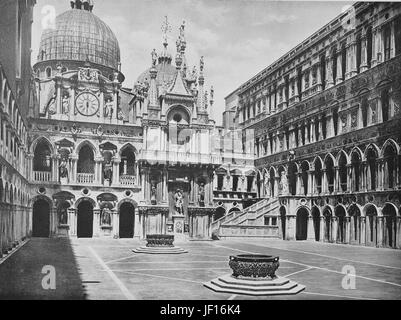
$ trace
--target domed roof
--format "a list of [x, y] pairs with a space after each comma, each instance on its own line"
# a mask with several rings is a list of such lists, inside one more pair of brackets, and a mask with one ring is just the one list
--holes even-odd
[[38, 58], [38, 62], [53, 60], [61, 60], [84, 61], [88, 60], [93, 63], [112, 68], [117, 70], [120, 62], [120, 48], [116, 37], [110, 28], [101, 20], [89, 10], [81, 10], [76, 8], [67, 11], [56, 17], [56, 29], [47, 28], [43, 33], [41, 40]]

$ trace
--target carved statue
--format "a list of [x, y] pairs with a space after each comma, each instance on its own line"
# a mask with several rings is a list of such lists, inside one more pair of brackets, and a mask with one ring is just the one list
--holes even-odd
[[60, 212], [59, 219], [59, 224], [62, 225], [66, 225], [68, 223], [68, 219], [67, 208], [62, 208]]
[[106, 225], [110, 226], [111, 224], [111, 213], [110, 209], [108, 209], [107, 207], [102, 210], [102, 221], [101, 219], [102, 225]]
[[201, 56], [200, 61], [200, 71], [203, 72], [204, 68], [204, 58], [205, 57]]
[[113, 113], [113, 102], [110, 97], [106, 101], [104, 113], [104, 117], [106, 118], [110, 118], [111, 120]]
[[124, 120], [124, 116], [121, 108], [119, 106], [118, 110], [117, 115], [118, 120]]
[[184, 214], [183, 209], [183, 195], [181, 190], [179, 189], [178, 189], [175, 194], [174, 199], [175, 197], [175, 208], [177, 213], [181, 215], [183, 215]]
[[60, 178], [67, 178], [68, 176], [67, 160], [64, 157], [63, 159], [62, 157], [61, 162], [59, 166], [59, 172]]
[[105, 180], [109, 180], [111, 183], [112, 175], [112, 165], [111, 160], [107, 160], [105, 164], [104, 165], [104, 178]]
[[153, 67], [156, 66], [157, 61], [157, 57], [158, 57], [156, 52], [156, 48], [155, 50], [154, 48], [151, 54], [152, 58], [152, 65]]
[[288, 190], [288, 180], [285, 172], [283, 170], [281, 173], [281, 177], [280, 181], [282, 194], [287, 194]]
[[205, 196], [205, 192], [204, 183], [201, 183], [199, 188], [198, 195], [198, 201], [200, 206], [204, 206]]
[[63, 111], [62, 109], [63, 114], [67, 115], [69, 114], [70, 106], [69, 108], [70, 102], [68, 94], [64, 94], [62, 102]]
[[151, 188], [151, 201], [152, 205], [155, 205], [157, 203], [156, 196], [156, 191], [157, 191], [156, 187], [154, 183], [152, 183]]

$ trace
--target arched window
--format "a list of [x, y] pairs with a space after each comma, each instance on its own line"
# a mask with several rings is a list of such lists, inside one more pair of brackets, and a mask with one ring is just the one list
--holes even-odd
[[339, 166], [339, 170], [340, 186], [341, 191], [346, 192], [348, 188], [347, 183], [347, 162], [345, 154], [342, 152], [340, 156], [338, 166]]
[[332, 193], [334, 190], [334, 163], [332, 157], [328, 156], [325, 162], [325, 167], [327, 178], [328, 189], [329, 193]]
[[387, 89], [384, 89], [381, 93], [381, 98], [382, 114], [382, 118], [383, 122], [387, 121], [389, 118], [389, 109], [390, 103], [389, 98], [389, 94]]
[[297, 171], [298, 173], [297, 167], [295, 163], [291, 162], [289, 165], [288, 170], [288, 175], [289, 191], [291, 195], [296, 195], [297, 175]]
[[361, 162], [360, 155], [356, 152], [355, 151], [352, 155], [351, 160], [351, 166], [352, 170], [351, 174], [352, 178], [352, 191], [360, 191], [360, 186], [361, 180], [360, 182]]
[[315, 162], [314, 167], [315, 165], [315, 171], [314, 169], [315, 177], [315, 186], [316, 190], [315, 190], [319, 195], [322, 191], [322, 165], [320, 159], [318, 158]]
[[384, 188], [386, 189], [393, 188], [395, 187], [396, 179], [397, 157], [396, 151], [392, 144], [388, 144], [385, 148], [384, 153]]
[[94, 169], [95, 165], [94, 160], [94, 156], [93, 151], [91, 147], [87, 145], [85, 145], [80, 149], [79, 154], [78, 163], [77, 167], [78, 173], [81, 173], [94, 174]]
[[43, 141], [38, 142], [36, 146], [34, 151], [33, 168], [34, 171], [45, 172], [50, 172], [52, 168], [52, 165], [51, 150], [49, 145], [45, 140], [41, 140]]
[[362, 100], [362, 107], [361, 105], [362, 111], [362, 117], [363, 127], [365, 127], [367, 126], [368, 112], [368, 101], [366, 97], [365, 96]]
[[367, 53], [367, 63], [369, 69], [371, 66], [373, 44], [372, 43], [372, 29], [371, 27], [366, 31]]
[[367, 186], [368, 190], [375, 190], [377, 186], [376, 178], [377, 174], [377, 155], [373, 148], [371, 147], [370, 147], [367, 153], [367, 178], [366, 176]]
[[119, 166], [120, 166], [120, 183], [126, 185], [130, 185], [135, 183], [136, 169], [136, 159], [134, 149], [131, 147], [126, 147], [121, 153], [121, 162]]

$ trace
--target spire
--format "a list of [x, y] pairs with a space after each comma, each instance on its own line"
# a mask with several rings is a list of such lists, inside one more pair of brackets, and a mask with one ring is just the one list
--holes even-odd
[[72, 9], [76, 9], [89, 11], [92, 12], [94, 5], [94, 0], [72, 0], [70, 1], [71, 7]]
[[156, 67], [157, 58], [157, 54], [155, 49], [154, 48], [151, 54], [152, 60], [152, 65], [150, 71], [150, 76], [149, 97], [149, 106], [154, 107], [158, 107], [157, 98], [157, 86], [156, 82], [157, 72], [158, 74]]
[[163, 37], [163, 50], [159, 56], [158, 61], [160, 63], [164, 63], [171, 64], [172, 58], [170, 53], [168, 53], [168, 33], [171, 32], [171, 26], [169, 23], [168, 18], [169, 17], [165, 16], [165, 20], [162, 24], [161, 31], [162, 29]]
[[[187, 69], [187, 65], [185, 53], [186, 47], [187, 46], [185, 36], [185, 21], [183, 21], [179, 29], [179, 36], [176, 42], [177, 52], [177, 56], [180, 55], [180, 57], [181, 63], [183, 67], [182, 70], [182, 75], [184, 79], [186, 76]], [[176, 60], [177, 62], [177, 57]]]
[[204, 98], [205, 100], [204, 83], [204, 73], [203, 75], [204, 67], [204, 59], [203, 55], [200, 59], [200, 72], [198, 80], [199, 85], [198, 92], [197, 102], [199, 111], [200, 110], [204, 110], [206, 104]]

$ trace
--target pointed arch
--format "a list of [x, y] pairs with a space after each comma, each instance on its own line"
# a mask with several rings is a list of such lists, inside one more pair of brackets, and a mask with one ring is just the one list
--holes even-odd
[[92, 151], [95, 157], [96, 156], [98, 155], [98, 150], [96, 146], [90, 141], [89, 140], [85, 140], [81, 142], [76, 146], [75, 151], [76, 154], [79, 154], [80, 150], [85, 146], [88, 146]]
[[30, 149], [30, 153], [34, 154], [37, 146], [38, 144], [42, 143], [48, 146], [51, 152], [51, 154], [55, 154], [54, 153], [55, 148], [53, 144], [48, 138], [44, 136], [41, 136], [37, 138], [31, 143]]

